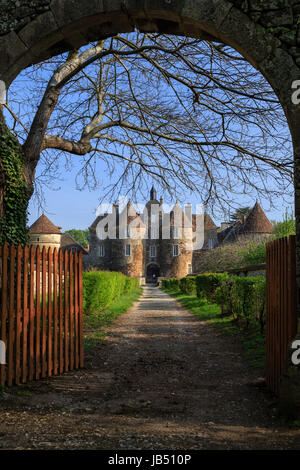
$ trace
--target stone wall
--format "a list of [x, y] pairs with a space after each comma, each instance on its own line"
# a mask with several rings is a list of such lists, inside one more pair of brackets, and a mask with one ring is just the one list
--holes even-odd
[[0, 35], [3, 35], [13, 31], [19, 32], [22, 28], [33, 20], [38, 16], [50, 10], [50, 6], [51, 0], [0, 0], [0, 7], [1, 11], [0, 20]]

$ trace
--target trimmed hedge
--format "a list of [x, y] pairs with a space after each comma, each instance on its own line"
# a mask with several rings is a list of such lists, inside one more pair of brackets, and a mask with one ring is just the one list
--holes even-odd
[[196, 285], [195, 280], [197, 279], [193, 276], [188, 276], [188, 277], [181, 278], [179, 283], [180, 289], [183, 293], [190, 295], [193, 295], [196, 291]]
[[197, 297], [203, 301], [219, 304], [222, 310], [222, 315], [231, 315], [247, 329], [251, 322], [259, 324], [261, 333], [263, 333], [265, 324], [265, 300], [266, 280], [264, 276], [246, 277], [230, 276], [226, 273], [209, 273], [198, 275], [195, 277], [188, 277], [181, 279], [166, 279], [162, 281], [162, 287], [169, 290], [189, 295], [193, 295], [196, 289]]
[[113, 302], [124, 294], [126, 294], [138, 288], [139, 284], [139, 279], [127, 277], [123, 274], [118, 272], [101, 271], [83, 272], [83, 306], [84, 312], [88, 314], [100, 312]]
[[214, 296], [217, 289], [221, 286], [224, 281], [228, 279], [228, 273], [209, 273], [207, 274], [197, 275], [195, 280], [197, 297], [210, 302], [214, 302]]
[[223, 315], [233, 315], [234, 318], [239, 321], [243, 321], [247, 328], [252, 320], [259, 323], [261, 334], [264, 330], [265, 322], [265, 307], [266, 285], [266, 280], [264, 276], [246, 277], [233, 276], [226, 279], [217, 290], [215, 296], [215, 302], [221, 305]]
[[180, 279], [170, 278], [172, 279], [163, 279], [162, 282], [162, 287], [168, 289], [175, 291], [180, 291]]

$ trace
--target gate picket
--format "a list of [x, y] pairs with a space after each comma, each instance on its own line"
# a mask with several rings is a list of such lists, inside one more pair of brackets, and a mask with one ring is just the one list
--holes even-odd
[[9, 386], [59, 374], [69, 370], [77, 369], [83, 366], [83, 322], [82, 299], [82, 258], [81, 254], [43, 247], [24, 247], [4, 244], [0, 249], [0, 277], [1, 299], [0, 324], [0, 340], [4, 342], [6, 351], [6, 364], [0, 364], [0, 385]]
[[285, 237], [268, 243], [266, 253], [266, 382], [268, 386], [274, 393], [279, 394], [280, 382], [287, 356], [288, 345], [296, 335], [297, 331], [296, 279], [296, 259], [295, 236]]

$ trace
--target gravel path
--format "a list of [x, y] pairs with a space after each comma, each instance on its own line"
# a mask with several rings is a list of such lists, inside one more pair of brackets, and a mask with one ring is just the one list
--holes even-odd
[[85, 369], [49, 379], [23, 387], [8, 390], [0, 400], [0, 448], [39, 449], [254, 449], [300, 449], [300, 430], [292, 430], [282, 426], [276, 416], [274, 397], [258, 384], [258, 372], [249, 369], [243, 359], [239, 348], [230, 337], [224, 336], [212, 326], [200, 321], [188, 312], [173, 299], [157, 288], [145, 287], [143, 297], [108, 330], [106, 340], [98, 344], [87, 356]]

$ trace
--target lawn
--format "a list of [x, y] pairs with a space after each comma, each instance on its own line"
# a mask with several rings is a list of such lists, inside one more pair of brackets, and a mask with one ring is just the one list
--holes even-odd
[[193, 314], [197, 316], [201, 321], [205, 321], [217, 328], [227, 335], [233, 336], [236, 341], [241, 345], [244, 356], [251, 367], [260, 368], [263, 372], [265, 365], [265, 336], [260, 333], [259, 328], [257, 324], [250, 324], [249, 328], [245, 330], [245, 326], [236, 322], [232, 316], [221, 316], [221, 309], [219, 305], [208, 303], [200, 299], [195, 295], [187, 295], [177, 291], [162, 289], [177, 300]]

